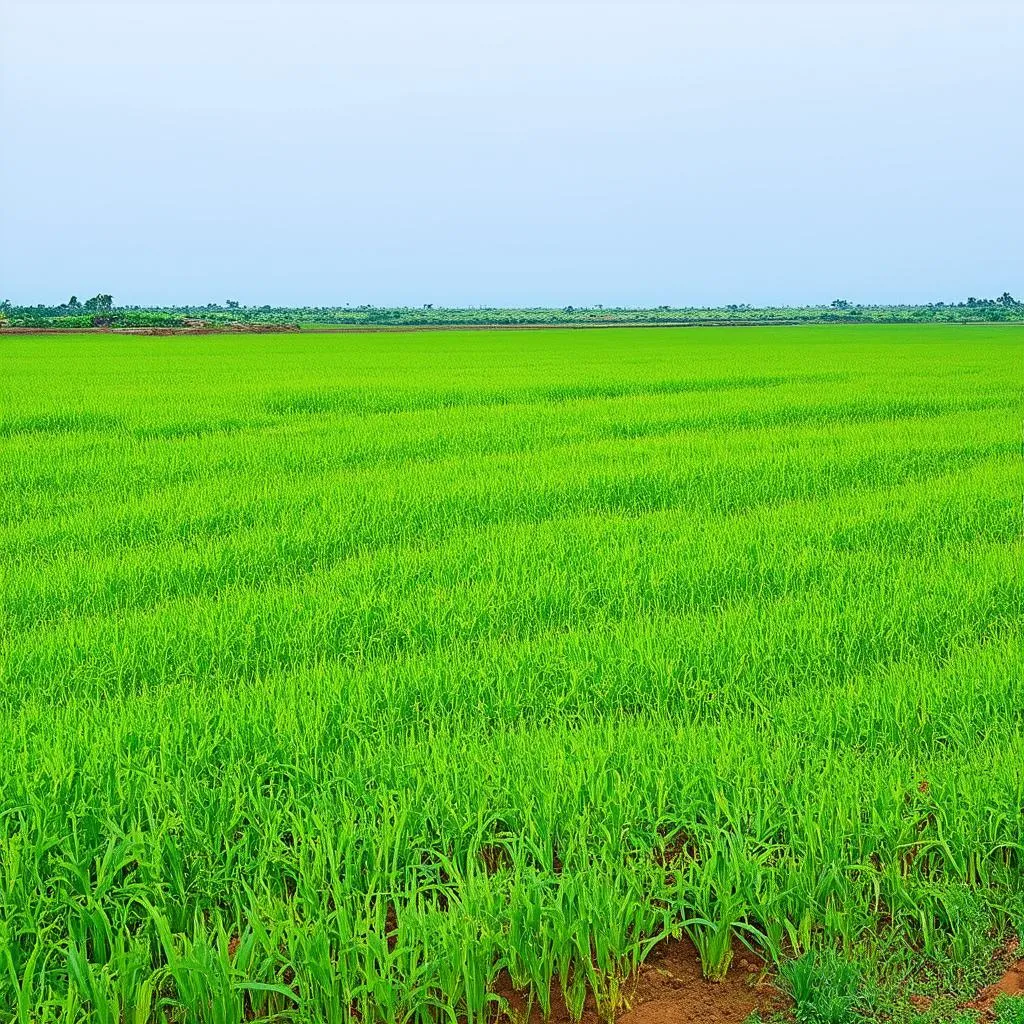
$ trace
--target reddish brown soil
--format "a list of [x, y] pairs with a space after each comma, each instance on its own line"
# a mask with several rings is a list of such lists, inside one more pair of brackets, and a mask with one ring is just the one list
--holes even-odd
[[1006, 948], [1006, 955], [1010, 960], [1002, 977], [996, 982], [982, 990], [974, 1000], [964, 1008], [977, 1011], [989, 1020], [994, 1017], [993, 1009], [998, 997], [1006, 995], [1024, 995], [1024, 958], [1019, 958], [1019, 943], [1013, 942]]
[[207, 328], [175, 327], [113, 328], [107, 327], [72, 328], [0, 327], [0, 334], [57, 334], [110, 333], [156, 335], [292, 332], [300, 330], [306, 333], [403, 333], [433, 331], [520, 331], [524, 330], [634, 328], [738, 326], [798, 326], [804, 321], [788, 320], [750, 321], [746, 320], [699, 320], [636, 322], [611, 320], [606, 322], [497, 324], [476, 323], [468, 324], [390, 325], [369, 324], [329, 325], [312, 328], [299, 328], [289, 325], [249, 325], [238, 328], [229, 325]]
[[281, 333], [296, 333], [300, 331], [299, 325], [277, 324], [249, 324], [242, 327], [229, 324], [213, 327], [104, 327], [70, 328], [6, 327], [0, 329], [0, 335], [56, 335], [107, 334], [157, 336], [203, 335], [243, 333], [248, 334]]
[[[616, 1015], [617, 1024], [739, 1024], [755, 1009], [765, 1016], [789, 1007], [789, 1000], [764, 976], [764, 962], [753, 954], [738, 952], [726, 977], [721, 983], [712, 983], [703, 979], [696, 950], [687, 940], [665, 942], [655, 949], [635, 978], [629, 980], [624, 987], [624, 1004]], [[521, 995], [504, 984], [498, 992], [508, 1000], [516, 1018], [522, 1020], [527, 1007]], [[551, 1024], [568, 1024], [570, 1018], [557, 987], [552, 999]], [[601, 1019], [592, 1000], [588, 997], [581, 1024], [601, 1024]], [[529, 1017], [529, 1024], [540, 1024], [543, 1016], [535, 1003]]]

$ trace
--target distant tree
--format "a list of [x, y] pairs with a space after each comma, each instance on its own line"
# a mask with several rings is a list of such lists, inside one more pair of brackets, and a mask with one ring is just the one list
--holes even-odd
[[76, 295], [72, 295], [66, 304], [69, 309], [78, 310], [82, 305]]
[[1005, 292], [995, 301], [1005, 306], [1016, 306], [1021, 304], [1009, 292]]
[[226, 307], [229, 309], [239, 309], [240, 303], [236, 300], [232, 300], [228, 299], [230, 300], [226, 300]]
[[832, 301], [831, 306], [833, 309], [842, 310], [850, 309], [850, 301], [843, 299], [837, 299]]
[[87, 300], [82, 307], [84, 311], [93, 313], [100, 312], [107, 312], [111, 310], [113, 306], [113, 300], [111, 295], [107, 294], [100, 294]]

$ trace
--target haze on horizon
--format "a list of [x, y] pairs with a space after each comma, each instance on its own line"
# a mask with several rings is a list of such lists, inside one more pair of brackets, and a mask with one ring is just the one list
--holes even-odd
[[28, 304], [111, 291], [119, 303], [160, 304], [236, 300], [249, 304], [628, 305], [803, 304], [843, 297], [864, 302], [949, 300], [1024, 291], [1024, 128], [1024, 8], [1012, 2], [583, 4], [29, 3], [0, 4], [0, 297]]

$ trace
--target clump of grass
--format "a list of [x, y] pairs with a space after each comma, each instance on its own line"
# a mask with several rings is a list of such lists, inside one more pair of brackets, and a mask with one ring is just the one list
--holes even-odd
[[857, 965], [835, 953], [830, 952], [808, 953], [796, 959], [785, 961], [779, 967], [780, 978], [786, 991], [793, 999], [795, 1006], [794, 1013], [800, 1024], [848, 1024], [855, 1020], [862, 974]]
[[996, 1020], [1002, 1024], [1024, 1024], [1024, 996], [1003, 995], [997, 999], [994, 1008]]

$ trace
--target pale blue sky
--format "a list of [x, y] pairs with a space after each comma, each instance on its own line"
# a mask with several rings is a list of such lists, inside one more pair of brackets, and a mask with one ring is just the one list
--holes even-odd
[[50, 3], [0, 0], [0, 297], [32, 303], [109, 291], [123, 304], [241, 299], [245, 303], [627, 304], [814, 303], [842, 296], [861, 301], [920, 300], [1024, 292], [1024, 2], [1009, 2], [514, 3]]

